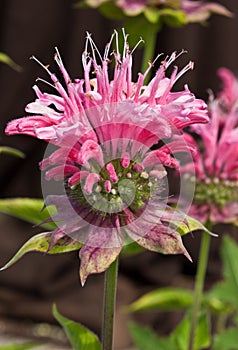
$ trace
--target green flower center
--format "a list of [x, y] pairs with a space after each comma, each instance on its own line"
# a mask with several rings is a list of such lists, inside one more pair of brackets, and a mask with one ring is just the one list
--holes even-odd
[[[123, 226], [124, 209], [129, 208], [137, 218], [141, 213], [150, 199], [160, 193], [163, 187], [160, 180], [156, 177], [150, 175], [150, 171], [145, 171], [140, 168], [140, 163], [132, 160], [127, 167], [122, 167], [120, 159], [115, 159], [104, 165], [101, 169], [97, 169], [91, 166], [90, 170], [91, 172], [77, 184], [70, 188], [66, 178], [65, 185], [66, 192], [75, 210], [83, 207], [95, 215], [100, 215], [100, 217], [109, 217], [113, 214], [117, 214], [119, 217]], [[88, 179], [91, 174], [96, 174], [99, 180], [95, 182], [90, 190], [90, 194], [86, 189]]]
[[195, 204], [202, 205], [206, 204], [210, 206], [211, 205], [215, 205], [218, 209], [223, 209], [227, 204], [238, 201], [238, 184], [234, 181], [225, 180], [216, 178], [206, 178], [205, 180], [201, 180], [197, 182], [195, 191], [194, 200]]

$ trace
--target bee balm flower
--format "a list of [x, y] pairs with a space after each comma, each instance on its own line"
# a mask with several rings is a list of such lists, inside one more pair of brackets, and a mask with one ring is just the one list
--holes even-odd
[[[26, 111], [34, 115], [11, 121], [5, 130], [9, 134], [27, 134], [44, 140], [58, 148], [41, 162], [42, 170], [47, 169], [46, 179], [62, 180], [64, 191], [62, 195], [49, 195], [46, 199], [46, 205], [55, 204], [58, 213], [53, 219], [57, 222], [58, 228], [52, 232], [52, 247], [61, 238], [67, 235], [82, 243], [80, 254], [81, 263], [80, 272], [82, 284], [90, 273], [103, 272], [114, 261], [120, 252], [124, 243], [131, 239], [150, 250], [168, 254], [182, 253], [189, 257], [176, 230], [178, 221], [184, 220], [180, 215], [168, 208], [166, 202], [166, 167], [178, 168], [178, 162], [173, 155], [177, 152], [188, 152], [191, 148], [181, 139], [182, 129], [190, 124], [207, 122], [207, 107], [203, 101], [195, 98], [186, 85], [181, 92], [171, 92], [172, 87], [179, 77], [193, 66], [190, 62], [181, 72], [175, 67], [170, 78], [165, 75], [166, 70], [176, 59], [175, 53], [164, 60], [153, 78], [148, 85], [144, 85], [144, 80], [151, 67], [144, 73], [139, 73], [136, 83], [132, 79], [132, 55], [134, 50], [130, 51], [127, 42], [127, 37], [124, 32], [124, 45], [122, 55], [118, 48], [118, 35], [115, 31], [102, 57], [90, 35], [87, 35], [85, 50], [82, 57], [85, 78], [72, 81], [67, 72], [57, 50], [55, 58], [64, 79], [64, 84], [60, 83], [56, 76], [49, 70], [48, 66], [43, 66], [50, 76], [57, 94], [42, 93], [38, 87], [33, 86], [38, 99], [26, 106]], [[111, 79], [108, 68], [114, 57], [114, 66]], [[111, 52], [111, 47], [115, 37], [116, 49]], [[160, 145], [152, 149], [159, 141]]]
[[190, 128], [201, 138], [197, 141], [188, 134], [186, 140], [195, 146], [197, 144], [199, 149], [194, 158], [194, 163], [186, 165], [182, 170], [189, 179], [195, 180], [189, 176], [190, 167], [195, 167], [196, 173], [196, 189], [194, 198], [194, 202], [190, 210], [190, 214], [203, 222], [209, 221], [214, 224], [219, 223], [228, 223], [237, 222], [238, 216], [238, 127], [237, 90], [238, 83], [233, 74], [225, 68], [221, 68], [218, 72], [223, 81], [223, 89], [219, 94], [217, 99], [210, 99], [209, 108], [210, 122], [205, 125], [194, 125]]
[[143, 13], [148, 20], [154, 22], [160, 21], [160, 17], [165, 14], [166, 14], [166, 10], [170, 10], [170, 16], [174, 10], [174, 13], [177, 11], [181, 21], [182, 19], [181, 14], [185, 15], [184, 16], [183, 21], [179, 24], [186, 24], [192, 22], [204, 22], [209, 18], [211, 14], [216, 14], [228, 16], [232, 15], [230, 11], [220, 4], [215, 2], [211, 2], [188, 0], [117, 0], [113, 1], [109, 0], [83, 0], [89, 7], [97, 8], [106, 3], [113, 3], [117, 7], [123, 11], [126, 16], [137, 16]]

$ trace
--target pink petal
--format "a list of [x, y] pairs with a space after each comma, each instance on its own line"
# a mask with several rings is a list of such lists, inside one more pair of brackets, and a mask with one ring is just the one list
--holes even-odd
[[79, 254], [81, 262], [80, 267], [80, 276], [82, 285], [84, 285], [87, 278], [89, 274], [104, 272], [118, 256], [122, 248], [123, 243], [116, 229], [111, 229], [110, 234], [109, 231], [103, 228], [96, 228], [91, 227], [86, 241], [81, 249]]

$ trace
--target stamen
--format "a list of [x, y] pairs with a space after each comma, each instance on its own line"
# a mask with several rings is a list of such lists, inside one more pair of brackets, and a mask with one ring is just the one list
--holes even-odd
[[194, 68], [194, 62], [192, 61], [190, 61], [177, 75], [174, 81], [174, 83], [183, 75], [189, 70], [193, 70]]
[[141, 43], [145, 43], [145, 42], [140, 36], [140, 39], [131, 51], [131, 56], [138, 47]]
[[169, 67], [172, 62], [173, 62], [183, 54], [188, 52], [187, 51], [183, 49], [178, 53], [178, 55], [176, 51], [172, 53], [172, 54], [166, 63], [166, 69]]
[[116, 39], [115, 37], [116, 45], [116, 54], [120, 56], [119, 46], [118, 33], [115, 29], [114, 31], [115, 35]]
[[55, 86], [55, 85], [52, 84], [45, 80], [41, 78], [37, 78], [36, 81], [36, 82], [40, 81], [43, 82], [53, 88], [57, 90]]
[[123, 56], [123, 60], [124, 60], [129, 49], [129, 46], [127, 40], [128, 36], [129, 35], [125, 33], [125, 29], [123, 28], [122, 27], [122, 31], [124, 39], [123, 55], [122, 58]]
[[98, 185], [95, 190], [96, 193], [100, 193], [102, 189], [103, 188], [99, 185]]
[[55, 57], [56, 63], [59, 65], [63, 65], [63, 62], [58, 49], [56, 46], [55, 49], [56, 53]]
[[141, 178], [148, 179], [149, 178], [149, 174], [146, 172], [142, 172], [140, 175]]
[[115, 31], [111, 36], [109, 43], [107, 44], [105, 48], [104, 55], [103, 59], [106, 60], [108, 59], [109, 53], [110, 48], [114, 37], [115, 35]]
[[48, 70], [49, 65], [45, 65], [34, 56], [31, 56], [30, 59], [35, 60], [43, 69], [47, 71], [47, 72], [51, 77], [52, 74], [49, 69]]
[[115, 195], [117, 194], [117, 191], [114, 187], [111, 191], [112, 194]]
[[88, 39], [90, 44], [93, 57], [93, 59], [95, 63], [97, 62], [95, 53], [96, 51], [98, 55], [102, 63], [103, 61], [102, 57], [96, 45], [91, 37], [91, 35], [88, 31], [87, 33], [87, 39]]

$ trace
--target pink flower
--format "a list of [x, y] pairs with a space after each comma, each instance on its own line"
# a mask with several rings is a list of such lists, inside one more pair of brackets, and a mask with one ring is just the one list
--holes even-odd
[[211, 99], [209, 106], [210, 122], [205, 125], [193, 125], [190, 129], [199, 136], [201, 140], [198, 140], [189, 135], [186, 136], [186, 141], [200, 148], [194, 156], [194, 164], [189, 164], [183, 167], [183, 172], [187, 173], [188, 178], [193, 181], [189, 176], [190, 169], [195, 165], [196, 173], [196, 188], [194, 202], [190, 211], [191, 215], [203, 222], [209, 221], [213, 223], [230, 222], [237, 222], [238, 216], [238, 119], [237, 98], [236, 100], [238, 82], [229, 70], [223, 68], [218, 71], [223, 80], [223, 89], [219, 94], [219, 98], [215, 99]]
[[116, 0], [116, 5], [123, 10], [126, 15], [131, 16], [135, 16], [143, 12], [148, 4], [151, 2], [147, 0]]
[[[230, 11], [220, 4], [214, 2], [210, 2], [189, 0], [117, 0], [113, 1], [109, 0], [85, 0], [84, 2], [91, 7], [98, 7], [104, 3], [114, 3], [119, 8], [128, 16], [136, 16], [142, 13], [144, 13], [147, 19], [155, 21], [155, 17], [159, 21], [160, 15], [164, 15], [163, 10], [172, 10], [180, 12], [184, 12], [185, 18], [183, 24], [191, 22], [201, 22], [205, 21], [209, 18], [211, 14], [217, 14], [226, 16], [230, 16], [232, 15]], [[150, 13], [154, 13], [151, 18]], [[158, 15], [155, 16], [156, 12]], [[170, 11], [170, 15], [172, 14]]]
[[237, 79], [231, 71], [226, 68], [223, 67], [218, 70], [218, 76], [222, 79], [223, 87], [222, 91], [218, 95], [221, 106], [221, 107], [224, 111], [224, 118], [226, 118], [226, 114], [231, 112], [235, 113], [238, 123], [238, 81]]
[[227, 16], [229, 17], [232, 16], [231, 12], [225, 8], [225, 7], [220, 4], [213, 2], [194, 1], [190, 0], [181, 0], [181, 10], [185, 12], [187, 22], [201, 22], [205, 21], [209, 18], [211, 14], [217, 14]]
[[[133, 240], [147, 249], [167, 254], [175, 254], [182, 253], [189, 256], [176, 229], [179, 222], [184, 221], [184, 216], [167, 207], [166, 198], [166, 167], [178, 168], [178, 162], [173, 156], [178, 152], [186, 152], [193, 149], [182, 140], [182, 129], [190, 124], [207, 122], [207, 107], [203, 101], [195, 98], [186, 85], [181, 92], [171, 92], [172, 87], [180, 76], [193, 66], [190, 62], [181, 72], [175, 67], [170, 78], [165, 75], [166, 70], [176, 59], [176, 53], [165, 59], [149, 84], [145, 86], [144, 81], [151, 67], [151, 63], [146, 73], [139, 73], [136, 83], [132, 79], [132, 55], [134, 50], [130, 51], [127, 42], [127, 37], [124, 32], [124, 46], [122, 55], [118, 49], [118, 33], [114, 32], [102, 57], [90, 35], [87, 35], [86, 46], [82, 58], [85, 78], [72, 81], [67, 72], [57, 50], [55, 59], [65, 80], [62, 84], [46, 66], [42, 65], [53, 81], [52, 87], [58, 94], [42, 93], [38, 87], [33, 86], [38, 99], [26, 106], [26, 111], [34, 115], [11, 121], [6, 128], [6, 134], [27, 134], [47, 141], [58, 148], [41, 162], [41, 170], [47, 169], [46, 178], [63, 181], [64, 191], [62, 195], [49, 195], [46, 199], [46, 205], [55, 204], [58, 213], [53, 219], [57, 222], [58, 228], [52, 232], [51, 248], [62, 237], [68, 235], [75, 240], [82, 242], [80, 253], [81, 264], [80, 273], [82, 284], [88, 275], [106, 270], [119, 254], [124, 243]], [[113, 56], [115, 64], [110, 80], [108, 67]], [[116, 48], [111, 54], [111, 45], [115, 38]], [[160, 142], [160, 147], [150, 148]]]

